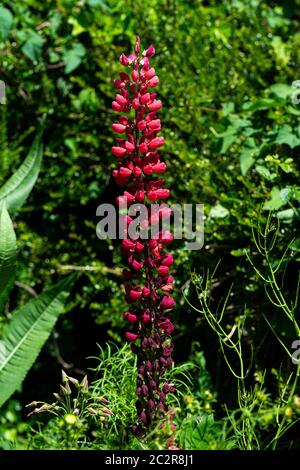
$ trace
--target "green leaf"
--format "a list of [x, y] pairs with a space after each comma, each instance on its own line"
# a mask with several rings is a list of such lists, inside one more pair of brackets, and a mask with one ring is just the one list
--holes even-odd
[[285, 108], [287, 112], [293, 115], [300, 116], [300, 109], [296, 109], [296, 108], [290, 105]]
[[75, 70], [80, 64], [86, 52], [86, 50], [84, 46], [80, 43], [77, 43], [72, 49], [68, 49], [64, 51], [63, 56], [63, 60], [65, 64], [65, 73], [68, 74]]
[[22, 164], [6, 183], [0, 189], [0, 201], [6, 198], [6, 205], [9, 212], [12, 213], [20, 209], [29, 195], [37, 179], [39, 172], [42, 158], [43, 148], [41, 140], [41, 136], [44, 119], [42, 120], [41, 126], [30, 150], [28, 155]]
[[275, 59], [277, 63], [284, 67], [289, 63], [290, 59], [290, 52], [288, 48], [286, 43], [284, 42], [280, 36], [273, 36], [271, 43], [273, 47], [274, 51]]
[[217, 135], [222, 138], [222, 144], [221, 151], [220, 149], [221, 154], [225, 154], [230, 147], [234, 142], [238, 140], [240, 134], [239, 130], [245, 128], [251, 124], [251, 123], [248, 119], [242, 118], [241, 118], [237, 115], [231, 115], [229, 118], [230, 123], [231, 123], [223, 133]]
[[286, 84], [275, 84], [271, 86], [270, 89], [272, 92], [274, 94], [280, 98], [285, 99], [289, 98], [291, 95], [293, 90], [291, 86]]
[[251, 148], [247, 147], [242, 150], [240, 154], [240, 167], [242, 175], [245, 176], [249, 170], [253, 165], [255, 162], [255, 158], [256, 153], [253, 148]]
[[253, 112], [260, 110], [268, 109], [278, 105], [278, 100], [273, 99], [263, 98], [257, 100], [253, 102], [246, 102], [242, 107], [243, 110]]
[[277, 212], [276, 215], [278, 218], [278, 219], [282, 220], [287, 223], [287, 222], [290, 223], [296, 215], [296, 211], [294, 209], [290, 208], [291, 209], [287, 209]]
[[218, 203], [213, 207], [211, 209], [209, 215], [212, 218], [225, 218], [229, 213], [229, 211], [224, 207], [220, 204]]
[[41, 55], [43, 43], [44, 42], [41, 36], [34, 31], [31, 31], [27, 40], [21, 49], [24, 54], [30, 59], [34, 62], [38, 61]]
[[280, 197], [283, 202], [286, 203], [290, 200], [293, 194], [293, 189], [291, 187], [287, 187], [280, 190]]
[[284, 144], [288, 145], [292, 148], [293, 148], [300, 145], [300, 140], [295, 134], [291, 126], [287, 125], [283, 125], [279, 130], [275, 143], [280, 144]]
[[249, 170], [255, 162], [255, 158], [258, 154], [260, 150], [260, 149], [256, 144], [254, 139], [250, 137], [247, 141], [247, 146], [243, 147], [240, 154], [240, 166], [242, 175], [245, 176]]
[[27, 373], [30, 369], [51, 332], [59, 315], [64, 310], [64, 305], [70, 289], [75, 281], [76, 275], [71, 275], [29, 302], [24, 306], [14, 313], [12, 319], [9, 324], [5, 327], [1, 343], [0, 364], [0, 406], [20, 387]]
[[2, 40], [6, 40], [10, 31], [13, 22], [13, 18], [12, 13], [8, 9], [1, 6], [0, 7], [0, 35], [2, 39]]
[[268, 181], [272, 181], [271, 182], [275, 180], [277, 176], [276, 173], [271, 173], [269, 169], [266, 167], [262, 165], [257, 165], [256, 164], [255, 169], [260, 176]]
[[205, 415], [195, 418], [188, 422], [184, 424], [181, 430], [180, 435], [180, 443], [182, 447], [187, 450], [205, 450], [209, 448], [209, 439], [212, 428], [214, 424], [214, 420], [213, 415], [203, 414]]
[[111, 13], [112, 13], [113, 10], [103, 1], [101, 0], [88, 0], [87, 2], [89, 6], [94, 7], [100, 6], [102, 9], [107, 11]]
[[277, 210], [286, 204], [292, 196], [294, 191], [290, 188], [284, 188], [280, 190], [278, 187], [273, 187], [270, 194], [270, 199], [264, 204], [263, 209], [268, 210]]
[[15, 233], [12, 222], [6, 208], [5, 200], [0, 207], [0, 313], [1, 313], [7, 301], [8, 295], [14, 281], [16, 267], [17, 251], [17, 246]]
[[221, 150], [220, 151], [221, 154], [225, 154], [227, 151], [231, 146], [237, 139], [237, 136], [234, 130], [234, 133], [229, 133], [223, 137]]
[[234, 112], [234, 104], [233, 102], [230, 102], [226, 103], [222, 103], [222, 113], [223, 117], [225, 117]]

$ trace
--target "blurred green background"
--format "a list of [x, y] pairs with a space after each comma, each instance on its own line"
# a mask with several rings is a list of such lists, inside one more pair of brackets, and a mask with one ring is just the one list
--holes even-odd
[[[197, 343], [204, 352], [214, 386], [223, 401], [233, 402], [231, 382], [216, 339], [207, 333], [207, 326], [201, 316], [184, 302], [180, 289], [190, 278], [191, 272], [214, 267], [221, 260], [215, 280], [212, 302], [216, 306], [234, 282], [226, 317], [228, 332], [246, 309], [249, 320], [246, 342], [255, 350], [253, 370], [279, 368], [282, 364], [282, 350], [267, 330], [262, 314], [269, 316], [282, 334], [289, 338], [288, 326], [264, 294], [264, 284], [251, 268], [245, 254], [246, 250], [255, 253], [250, 226], [260, 217], [263, 221], [271, 209], [282, 223], [273, 259], [291, 242], [292, 256], [285, 275], [284, 288], [287, 294], [293, 296], [296, 288], [300, 245], [299, 230], [299, 186], [300, 108], [295, 81], [299, 78], [299, 34], [300, 1], [229, 0], [222, 2], [211, 0], [154, 0], [147, 2], [140, 0], [62, 0], [28, 1], [16, 0], [0, 2], [0, 79], [6, 83], [7, 103], [0, 106], [0, 186], [22, 161], [34, 136], [39, 117], [47, 112], [44, 160], [39, 178], [30, 198], [16, 222], [19, 245], [19, 281], [39, 292], [73, 269], [80, 269], [83, 274], [73, 290], [66, 310], [20, 392], [7, 407], [13, 415], [2, 418], [3, 430], [16, 428], [19, 418], [16, 413], [28, 401], [49, 397], [63, 365], [79, 375], [89, 367], [86, 357], [97, 354], [97, 342], [103, 346], [108, 339], [122, 345], [124, 300], [120, 272], [121, 258], [115, 241], [100, 241], [96, 236], [96, 208], [102, 202], [113, 202], [118, 191], [110, 174], [116, 163], [110, 151], [114, 138], [110, 127], [115, 115], [110, 108], [114, 95], [113, 80], [122, 68], [118, 61], [121, 52], [130, 53], [137, 33], [145, 48], [152, 42], [157, 50], [153, 63], [160, 78], [158, 93], [164, 105], [160, 114], [166, 144], [162, 153], [168, 165], [167, 186], [171, 188], [171, 202], [205, 204], [205, 247], [199, 251], [188, 251], [180, 241], [174, 243], [177, 306], [174, 315], [177, 328], [175, 338], [175, 361], [180, 362], [188, 360]], [[16, 286], [10, 302], [15, 305], [30, 297], [27, 291]], [[1, 318], [0, 328], [8, 319]]]

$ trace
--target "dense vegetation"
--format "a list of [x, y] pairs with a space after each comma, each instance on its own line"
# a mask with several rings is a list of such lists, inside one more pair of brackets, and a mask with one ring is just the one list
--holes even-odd
[[[6, 197], [2, 190], [23, 162], [36, 135], [40, 119], [46, 115], [43, 134], [44, 150], [39, 176], [27, 200], [7, 204], [17, 236], [18, 262], [14, 286], [2, 310], [0, 295], [0, 340], [17, 312], [24, 311], [36, 295], [60, 296], [57, 314], [65, 307], [46, 343], [21, 386], [0, 408], [0, 447], [5, 448], [164, 448], [173, 431], [170, 417], [149, 437], [139, 441], [129, 431], [135, 416], [134, 356], [124, 342], [125, 323], [122, 315], [126, 309], [118, 241], [100, 241], [96, 235], [96, 207], [102, 202], [114, 202], [118, 189], [110, 175], [116, 163], [111, 154], [113, 112], [110, 105], [114, 96], [113, 81], [120, 69], [118, 58], [123, 51], [131, 52], [137, 33], [145, 45], [154, 43], [158, 53], [154, 60], [161, 81], [157, 90], [164, 107], [161, 116], [166, 144], [163, 153], [169, 169], [165, 179], [171, 191], [171, 203], [205, 204], [205, 245], [201, 251], [188, 251], [180, 240], [172, 244], [175, 261], [176, 296], [173, 377], [179, 392], [171, 399], [176, 415], [176, 444], [185, 449], [232, 449], [299, 448], [300, 391], [296, 365], [291, 359], [293, 342], [299, 337], [299, 310], [297, 306], [299, 282], [299, 200], [300, 101], [297, 84], [299, 65], [299, 1], [225, 0], [157, 0], [147, 3], [140, 0], [85, 0], [27, 1], [17, 0], [0, 2], [0, 79], [6, 83], [6, 105], [0, 105], [0, 201]], [[79, 391], [80, 415], [75, 414], [68, 403], [60, 406], [55, 415], [45, 414], [27, 418], [26, 404], [34, 400], [53, 402], [52, 393], [59, 387], [60, 369], [81, 382], [62, 380]], [[7, 212], [2, 203], [1, 216], [7, 226]], [[97, 413], [87, 412], [91, 401]], [[99, 396], [110, 402], [99, 405]], [[78, 278], [65, 276], [75, 272]]]

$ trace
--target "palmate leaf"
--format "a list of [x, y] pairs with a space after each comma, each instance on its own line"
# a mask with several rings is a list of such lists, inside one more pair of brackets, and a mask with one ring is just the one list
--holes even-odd
[[3, 336], [0, 342], [0, 406], [19, 388], [27, 373], [33, 364], [41, 349], [51, 332], [59, 315], [63, 310], [65, 301], [74, 282], [77, 274], [68, 277], [30, 301], [24, 306], [14, 313], [11, 321], [4, 329]]
[[43, 151], [43, 147], [41, 139], [44, 121], [43, 117], [39, 130], [30, 150], [28, 155], [22, 164], [6, 183], [0, 189], [0, 201], [6, 198], [6, 203], [7, 209], [11, 214], [21, 208], [29, 195], [37, 179], [39, 173]]
[[6, 303], [9, 292], [13, 284], [15, 275], [16, 268], [17, 248], [16, 237], [12, 222], [6, 208], [6, 203], [5, 200], [0, 204], [0, 315]]
[[200, 416], [193, 419], [187, 423], [185, 423], [180, 432], [180, 442], [183, 448], [189, 450], [207, 450], [209, 447], [209, 440], [211, 431], [214, 424], [214, 420], [213, 415], [204, 414]]

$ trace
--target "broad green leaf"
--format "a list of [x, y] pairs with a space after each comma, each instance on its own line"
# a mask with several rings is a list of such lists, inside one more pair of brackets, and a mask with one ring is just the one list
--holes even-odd
[[290, 200], [293, 194], [293, 189], [291, 187], [287, 187], [280, 190], [280, 197], [283, 202], [286, 203]]
[[300, 201], [300, 189], [299, 187], [295, 187], [297, 188], [294, 188], [294, 193], [293, 195], [294, 199], [298, 201], [299, 203]]
[[290, 188], [284, 188], [280, 190], [277, 186], [272, 188], [270, 195], [270, 200], [266, 201], [263, 207], [263, 209], [268, 210], [277, 210], [286, 204], [292, 196], [294, 191]]
[[290, 105], [285, 108], [287, 112], [288, 112], [293, 115], [300, 116], [300, 109], [297, 109], [297, 108]]
[[250, 120], [246, 118], [242, 118], [235, 114], [234, 114], [230, 116], [229, 115], [229, 120], [233, 127], [234, 128], [237, 130], [241, 128], [244, 128], [252, 125]]
[[293, 131], [292, 127], [288, 125], [283, 125], [279, 130], [275, 143], [280, 144], [284, 144], [288, 145], [292, 148], [293, 148], [300, 145], [300, 139], [295, 135], [295, 131]]
[[256, 144], [254, 139], [250, 137], [247, 141], [247, 146], [246, 146], [241, 150], [240, 157], [240, 166], [242, 175], [245, 176], [250, 168], [251, 168], [255, 161], [255, 159], [258, 154], [260, 150], [260, 149]]
[[27, 373], [30, 369], [51, 332], [59, 315], [63, 310], [66, 299], [77, 275], [72, 275], [61, 281], [57, 284], [29, 302], [17, 311], [13, 313], [13, 317], [9, 324], [5, 327], [1, 343], [0, 368], [0, 407], [20, 387]]
[[253, 148], [251, 148], [247, 147], [242, 150], [240, 154], [240, 167], [242, 175], [245, 176], [250, 168], [252, 167], [255, 162], [255, 157], [256, 153]]
[[275, 106], [278, 106], [278, 100], [273, 99], [263, 98], [257, 100], [253, 102], [247, 102], [241, 107], [246, 111], [255, 112], [255, 111], [267, 109], [271, 108]]
[[230, 102], [226, 103], [222, 103], [222, 113], [223, 117], [225, 117], [234, 112], [234, 104], [233, 102]]
[[1, 6], [0, 7], [0, 36], [2, 40], [6, 40], [10, 31], [13, 22], [13, 18], [12, 13], [8, 9]]
[[278, 218], [278, 219], [282, 220], [287, 223], [288, 223], [292, 222], [293, 218], [297, 215], [296, 211], [294, 209], [290, 208], [291, 209], [287, 209], [277, 212], [276, 215]]
[[30, 59], [34, 62], [37, 62], [41, 56], [42, 48], [44, 42], [41, 36], [34, 31], [31, 31], [28, 38], [25, 43], [22, 47], [22, 52]]
[[209, 448], [211, 434], [212, 428], [214, 424], [214, 420], [213, 415], [204, 414], [204, 415], [193, 419], [189, 422], [185, 424], [181, 430], [180, 435], [180, 443], [182, 447], [187, 450], [205, 450]]
[[17, 246], [15, 233], [12, 222], [6, 208], [5, 199], [0, 206], [0, 315], [5, 305], [9, 292], [13, 284], [15, 275], [17, 252]]
[[62, 15], [57, 11], [53, 10], [48, 17], [50, 24], [49, 28], [52, 35], [54, 36], [56, 33], [61, 24], [62, 20]]
[[64, 51], [63, 56], [63, 60], [65, 64], [65, 73], [68, 74], [75, 70], [80, 64], [86, 52], [86, 50], [84, 46], [80, 43], [74, 45], [72, 49], [68, 49]]
[[250, 125], [251, 125], [251, 123], [248, 119], [242, 118], [241, 118], [237, 115], [231, 115], [229, 118], [230, 123], [231, 123], [223, 133], [219, 134], [219, 137], [222, 137], [222, 141], [221, 154], [225, 154], [230, 147], [239, 137], [239, 130], [245, 128]]
[[271, 86], [270, 89], [272, 92], [274, 94], [280, 98], [285, 99], [289, 98], [291, 95], [293, 90], [291, 86], [286, 84], [275, 84]]
[[255, 169], [260, 176], [268, 181], [272, 181], [271, 182], [275, 180], [277, 176], [276, 173], [271, 173], [269, 169], [266, 167], [262, 165], [257, 165], [256, 164]]
[[236, 131], [234, 129], [234, 133], [229, 133], [223, 137], [221, 150], [220, 151], [221, 154], [225, 154], [230, 147], [237, 139]]
[[212, 218], [225, 218], [229, 213], [229, 211], [224, 207], [220, 204], [218, 203], [213, 207], [211, 209], [209, 215]]
[[6, 205], [9, 212], [12, 213], [20, 209], [29, 195], [37, 179], [40, 168], [42, 158], [43, 148], [41, 140], [42, 126], [41, 126], [30, 150], [28, 155], [22, 164], [6, 183], [0, 189], [0, 201], [6, 198]]

